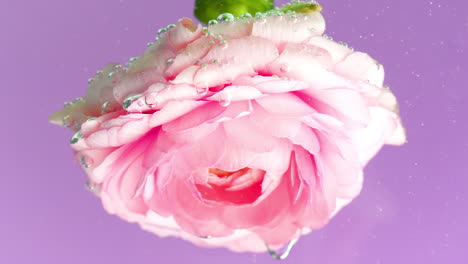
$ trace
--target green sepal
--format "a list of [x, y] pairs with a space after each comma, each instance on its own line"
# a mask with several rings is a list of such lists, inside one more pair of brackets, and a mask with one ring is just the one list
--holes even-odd
[[283, 5], [279, 10], [285, 13], [293, 11], [293, 12], [300, 13], [308, 13], [316, 11], [320, 11], [322, 10], [322, 6], [321, 5], [314, 1], [293, 1], [291, 2]]
[[274, 0], [196, 0], [194, 13], [197, 18], [202, 22], [206, 24], [211, 20], [217, 19], [220, 14], [229, 13], [239, 18], [242, 14], [249, 13], [254, 15], [258, 12], [265, 12], [270, 10], [274, 8]]

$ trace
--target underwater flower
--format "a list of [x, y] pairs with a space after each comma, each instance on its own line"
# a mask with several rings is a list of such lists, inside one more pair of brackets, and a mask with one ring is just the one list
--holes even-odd
[[389, 89], [383, 87], [384, 73], [382, 65], [365, 53], [357, 52], [324, 36], [325, 22], [319, 11], [300, 13], [275, 11], [239, 18], [225, 14], [205, 28], [186, 18], [160, 31], [158, 37], [139, 58], [131, 59], [127, 65], [108, 64], [92, 79], [85, 97], [66, 104], [65, 108], [52, 115], [49, 121], [70, 127], [76, 132], [71, 141], [76, 157], [89, 177], [89, 186], [100, 198], [107, 211], [160, 236], [176, 236], [202, 246], [225, 247], [235, 251], [263, 252], [269, 248], [276, 249], [315, 229], [325, 226], [336, 213], [358, 195], [362, 187], [364, 166], [384, 144], [403, 144], [405, 136], [398, 114], [397, 101]]

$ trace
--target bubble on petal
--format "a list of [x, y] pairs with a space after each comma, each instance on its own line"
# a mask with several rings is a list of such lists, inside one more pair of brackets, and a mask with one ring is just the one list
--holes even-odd
[[157, 35], [159, 37], [163, 36], [164, 35], [168, 32], [168, 29], [166, 28], [162, 28], [158, 30]]
[[88, 156], [84, 155], [80, 157], [80, 163], [83, 168], [90, 168], [93, 164], [94, 163], [93, 159]]
[[171, 58], [166, 61], [166, 66], [172, 65], [171, 64], [174, 62], [174, 58]]
[[73, 126], [72, 125], [72, 123], [70, 115], [67, 115], [63, 117], [62, 122], [62, 126], [67, 127]]
[[218, 24], [218, 21], [214, 19], [209, 21], [208, 20], [208, 24], [209, 26]]
[[251, 14], [247, 12], [247, 13], [242, 14], [240, 17], [244, 19], [252, 18], [252, 15]]
[[124, 109], [126, 109], [136, 100], [142, 97], [144, 95], [140, 94], [134, 94], [136, 95], [132, 95], [128, 97], [124, 100], [122, 105]]
[[101, 114], [103, 114], [107, 113], [110, 103], [107, 101], [103, 103], [101, 107]]
[[102, 185], [97, 183], [92, 182], [91, 180], [87, 180], [84, 185], [87, 190], [95, 194], [95, 195], [99, 195], [100, 191], [101, 191]]
[[197, 87], [196, 90], [198, 94], [204, 96], [202, 95], [206, 95], [209, 91], [209, 87], [205, 86], [206, 87]]
[[80, 140], [84, 137], [83, 136], [81, 132], [81, 130], [78, 131], [74, 134], [70, 140], [70, 142], [71, 144], [75, 144]]
[[144, 96], [144, 101], [145, 105], [149, 108], [153, 108], [157, 107], [159, 103], [157, 98], [159, 93], [159, 92], [155, 93], [152, 93]]
[[220, 22], [231, 22], [235, 20], [235, 16], [233, 14], [229, 13], [222, 13], [224, 14], [220, 14], [217, 18], [217, 21]]
[[331, 36], [324, 34], [323, 35], [324, 38], [329, 40], [333, 40], [333, 38]]
[[282, 248], [278, 250], [275, 250], [271, 249], [267, 244], [266, 246], [269, 253], [274, 259], [282, 260], [286, 259], [289, 255], [292, 249], [296, 243], [297, 243], [298, 239], [293, 239]]
[[231, 103], [231, 98], [229, 94], [227, 93], [221, 93], [220, 96], [219, 100], [219, 104], [223, 107], [226, 107], [230, 105]]
[[281, 72], [285, 73], [290, 72], [292, 67], [291, 66], [291, 65], [287, 63], [283, 63], [280, 67]]

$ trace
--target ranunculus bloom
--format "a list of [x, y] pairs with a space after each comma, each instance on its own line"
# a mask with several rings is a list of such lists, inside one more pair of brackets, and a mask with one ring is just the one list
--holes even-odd
[[226, 247], [235, 251], [263, 252], [267, 249], [265, 244], [277, 248], [302, 235], [324, 226], [336, 212], [358, 195], [362, 186], [363, 167], [384, 144], [402, 144], [406, 139], [397, 112], [397, 102], [390, 90], [383, 87], [384, 71], [381, 65], [365, 53], [357, 52], [322, 35], [325, 27], [324, 19], [318, 11], [303, 15], [272, 15], [226, 21], [203, 28], [186, 18], [162, 31], [158, 39], [141, 57], [132, 60], [126, 67], [110, 63], [91, 81], [85, 97], [67, 104], [65, 108], [51, 116], [51, 121], [69, 126], [77, 132], [72, 139], [72, 147], [88, 176], [90, 186], [101, 199], [105, 209], [160, 236], [177, 236], [203, 246]]

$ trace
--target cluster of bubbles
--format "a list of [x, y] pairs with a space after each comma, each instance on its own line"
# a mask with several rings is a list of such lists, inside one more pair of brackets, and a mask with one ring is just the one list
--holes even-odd
[[291, 17], [292, 18], [296, 18], [298, 14], [294, 11], [289, 10], [285, 12], [281, 11], [279, 8], [275, 8], [271, 10], [266, 12], [258, 12], [253, 15], [250, 13], [245, 13], [237, 17], [230, 13], [224, 13], [218, 16], [217, 19], [210, 20], [208, 23], [208, 26], [212, 26], [221, 23], [227, 23], [232, 22], [238, 20], [248, 20], [254, 18], [259, 22], [263, 22], [267, 20], [264, 20], [269, 16], [276, 16], [281, 17], [285, 15], [287, 15]]
[[174, 24], [170, 24], [167, 26], [162, 28], [157, 31], [157, 34], [154, 40], [154, 42], [151, 42], [147, 43], [148, 48], [149, 47], [152, 46], [156, 43], [164, 36], [173, 28], [177, 26]]

